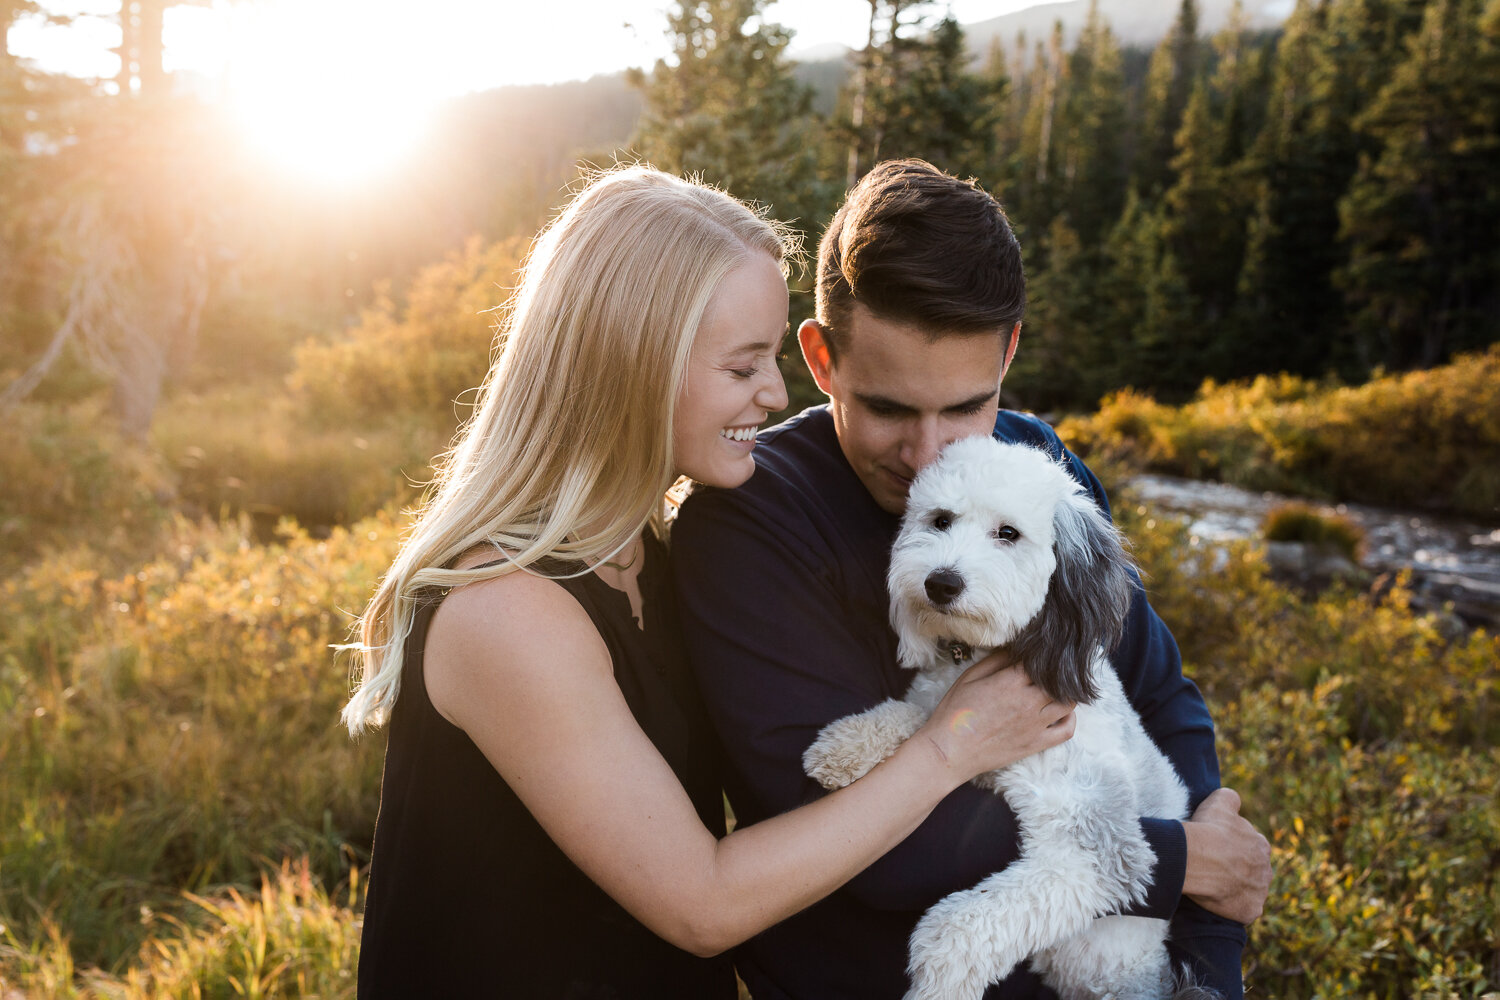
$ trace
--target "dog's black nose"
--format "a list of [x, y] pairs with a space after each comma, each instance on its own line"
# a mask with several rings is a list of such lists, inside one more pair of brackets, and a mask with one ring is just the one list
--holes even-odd
[[925, 581], [925, 592], [935, 606], [946, 606], [965, 590], [963, 578], [950, 568], [937, 569], [929, 574]]

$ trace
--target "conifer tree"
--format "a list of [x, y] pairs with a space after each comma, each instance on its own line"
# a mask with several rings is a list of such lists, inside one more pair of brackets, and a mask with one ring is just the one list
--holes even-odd
[[1176, 179], [1165, 195], [1165, 238], [1200, 309], [1199, 318], [1212, 334], [1212, 348], [1202, 360], [1204, 373], [1222, 377], [1244, 374], [1234, 365], [1240, 339], [1231, 325], [1245, 250], [1246, 219], [1254, 200], [1241, 160], [1246, 99], [1243, 93], [1247, 43], [1241, 8], [1237, 6], [1228, 26], [1212, 40], [1218, 59], [1212, 78], [1196, 83], [1175, 140], [1175, 154], [1170, 166]]
[[1432, 0], [1390, 81], [1355, 123], [1360, 132], [1381, 145], [1377, 155], [1365, 155], [1340, 206], [1343, 238], [1349, 243], [1349, 260], [1335, 275], [1351, 309], [1363, 361], [1395, 368], [1437, 365], [1455, 348], [1476, 346], [1493, 333], [1498, 318], [1496, 233], [1500, 233], [1500, 207], [1495, 178], [1500, 177], [1500, 59], [1494, 27], [1499, 18], [1492, 3], [1486, 31], [1481, 30], [1481, 0]]
[[961, 27], [950, 17], [929, 26], [924, 10], [929, 4], [873, 0], [869, 46], [860, 55], [853, 86], [845, 96], [837, 130], [850, 151], [846, 157], [846, 180], [852, 181], [877, 161], [900, 157], [922, 157], [957, 175], [981, 174], [991, 165], [1007, 79], [997, 72], [972, 72]]
[[1006, 201], [1008, 211], [1014, 211], [1014, 206], [1010, 201], [1014, 194], [1019, 163], [1018, 153], [1021, 115], [1019, 111], [1024, 95], [1023, 81], [1014, 79], [1010, 61], [1003, 43], [997, 38], [992, 40], [980, 76], [990, 94], [994, 95], [991, 150], [988, 162], [979, 173], [992, 193]]
[[1162, 393], [1170, 397], [1185, 398], [1198, 385], [1208, 334], [1195, 317], [1196, 307], [1178, 260], [1166, 242], [1165, 212], [1161, 205], [1151, 206], [1131, 191], [1123, 211], [1106, 244], [1107, 265], [1100, 283], [1100, 297], [1111, 305], [1110, 314], [1102, 329], [1108, 333], [1111, 385], [1129, 385]]
[[1235, 339], [1227, 364], [1234, 373], [1282, 370], [1314, 376], [1330, 368], [1350, 372], [1353, 363], [1344, 340], [1340, 301], [1330, 286], [1330, 275], [1340, 261], [1336, 204], [1355, 165], [1345, 112], [1330, 115], [1328, 103], [1334, 82], [1338, 62], [1330, 56], [1339, 47], [1328, 25], [1329, 9], [1313, 0], [1298, 0], [1276, 46], [1263, 126], [1245, 161], [1255, 199], [1248, 215], [1245, 256], [1239, 280], [1236, 327], [1245, 333]]
[[971, 72], [962, 29], [950, 16], [940, 21], [929, 36], [909, 46], [905, 53], [910, 66], [902, 76], [900, 86], [887, 96], [884, 110], [885, 126], [880, 158], [920, 156], [957, 175], [968, 176], [982, 172], [992, 158], [1005, 78]]
[[673, 61], [660, 60], [649, 74], [634, 71], [627, 79], [644, 93], [645, 106], [631, 146], [655, 166], [674, 173], [695, 173], [740, 197], [765, 203], [778, 218], [801, 220], [801, 227], [811, 229], [816, 219], [830, 210], [834, 192], [817, 178], [817, 134], [811, 110], [811, 91], [797, 82], [784, 55], [792, 33], [763, 17], [768, 0], [680, 0], [668, 14]]
[[1128, 179], [1125, 127], [1126, 115], [1121, 52], [1112, 31], [1099, 12], [1097, 0], [1092, 0], [1086, 22], [1068, 61], [1062, 116], [1060, 167], [1063, 190], [1061, 203], [1073, 230], [1085, 245], [1096, 245], [1119, 216]]
[[1136, 172], [1137, 185], [1144, 194], [1151, 196], [1166, 189], [1173, 179], [1170, 169], [1175, 139], [1199, 72], [1198, 8], [1195, 0], [1182, 0], [1174, 25], [1153, 52], [1145, 80], [1141, 134], [1137, 149]]
[[1045, 263], [1029, 273], [1027, 315], [1023, 330], [1023, 343], [1005, 387], [1016, 392], [1023, 407], [1040, 410], [1094, 406], [1101, 395], [1115, 385], [1121, 371], [1123, 332], [1115, 327], [1113, 310], [1116, 305], [1101, 292], [1100, 277], [1105, 271], [1102, 246], [1082, 240], [1061, 215], [1045, 231]]
[[925, 30], [930, 0], [867, 0], [870, 9], [866, 45], [854, 57], [854, 69], [850, 83], [841, 96], [841, 108], [835, 122], [834, 134], [844, 147], [842, 158], [846, 187], [851, 187], [874, 162], [887, 157], [881, 150], [890, 121], [889, 111], [895, 94], [901, 90], [911, 62], [908, 53], [916, 43], [915, 36]]
[[1063, 53], [1063, 25], [1057, 21], [1047, 43], [1038, 40], [1035, 46], [1027, 76], [1024, 118], [1021, 123], [1017, 155], [1016, 194], [1024, 223], [1038, 231], [1044, 231], [1058, 211], [1058, 142], [1056, 136], [1060, 100], [1066, 92], [1065, 76], [1068, 68]]

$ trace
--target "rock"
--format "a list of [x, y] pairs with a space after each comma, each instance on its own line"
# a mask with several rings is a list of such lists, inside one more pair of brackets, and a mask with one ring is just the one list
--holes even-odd
[[1265, 542], [1264, 546], [1267, 565], [1273, 578], [1308, 592], [1320, 591], [1336, 582], [1344, 582], [1363, 585], [1370, 575], [1335, 547], [1319, 544], [1296, 542]]

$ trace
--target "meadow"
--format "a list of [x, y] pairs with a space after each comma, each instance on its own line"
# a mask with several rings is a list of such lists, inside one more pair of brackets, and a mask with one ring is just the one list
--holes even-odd
[[[400, 300], [381, 295], [344, 336], [304, 342], [286, 376], [169, 399], [145, 444], [108, 436], [92, 403], [23, 405], [0, 431], [8, 570], [0, 591], [0, 997], [353, 996], [365, 864], [378, 801], [382, 736], [351, 742], [336, 720], [349, 688], [348, 664], [333, 654], [394, 551], [429, 458], [446, 444], [490, 349], [493, 289], [510, 281], [520, 246], [472, 243], [419, 273]], [[1375, 593], [1347, 586], [1309, 597], [1276, 584], [1255, 544], [1210, 546], [1125, 495], [1116, 497], [1116, 515], [1135, 544], [1155, 605], [1179, 638], [1188, 672], [1204, 689], [1219, 725], [1224, 776], [1274, 846], [1276, 878], [1265, 916], [1253, 929], [1245, 969], [1254, 996], [1482, 997], [1500, 988], [1500, 638], [1409, 606], [1401, 580]], [[1123, 392], [1060, 429], [1108, 478], [1148, 466], [1353, 500], [1404, 500], [1493, 515], [1500, 450], [1500, 354], [1493, 350], [1426, 371], [1347, 386], [1284, 377], [1205, 387], [1182, 407]]]

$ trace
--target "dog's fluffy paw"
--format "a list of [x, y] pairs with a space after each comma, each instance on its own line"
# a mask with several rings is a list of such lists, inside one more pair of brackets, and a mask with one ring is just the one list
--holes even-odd
[[827, 725], [803, 755], [804, 771], [827, 789], [842, 788], [858, 779], [887, 757], [919, 728], [926, 715], [915, 706], [892, 699], [865, 712], [845, 717]]
[[804, 771], [826, 789], [836, 789], [844, 787], [861, 777], [884, 758], [870, 758], [867, 747], [858, 739], [859, 726], [850, 725], [857, 717], [852, 717], [831, 724], [823, 729], [815, 741], [803, 754]]
[[993, 875], [973, 888], [953, 893], [933, 905], [919, 920], [910, 937], [908, 970], [912, 984], [905, 1000], [980, 1000], [989, 985], [1005, 978], [1027, 956], [1013, 926], [1007, 929], [1003, 902], [1006, 890], [995, 881], [1004, 877], [1004, 872]]

